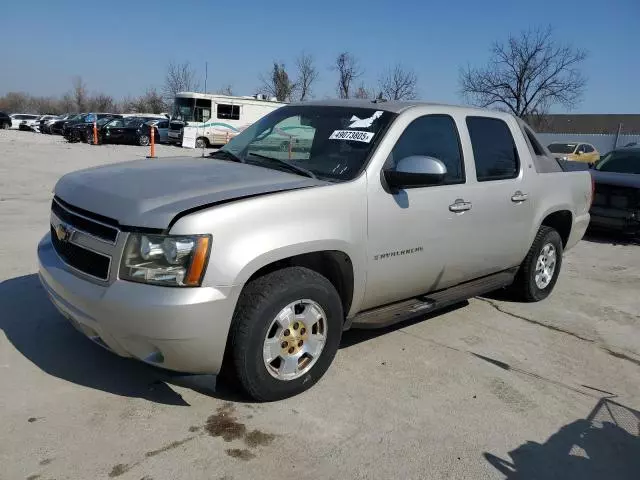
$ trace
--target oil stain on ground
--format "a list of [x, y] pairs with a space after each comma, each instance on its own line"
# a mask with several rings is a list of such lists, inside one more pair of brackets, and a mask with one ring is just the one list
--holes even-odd
[[221, 437], [224, 441], [229, 442], [244, 437], [246, 433], [246, 428], [245, 424], [238, 422], [233, 404], [227, 403], [217, 409], [217, 413], [208, 418], [205, 425], [205, 429], [212, 437]]
[[153, 457], [159, 454], [176, 448], [196, 438], [195, 436], [191, 436], [186, 438], [182, 440], [172, 442], [165, 446], [159, 449], [147, 452], [146, 452], [145, 456], [149, 458], [149, 457]]
[[245, 436], [245, 442], [249, 447], [254, 448], [258, 446], [265, 446], [271, 444], [275, 438], [274, 434], [265, 433], [258, 430], [254, 430]]
[[122, 475], [128, 471], [129, 471], [130, 467], [128, 465], [124, 464], [116, 464], [112, 469], [108, 476], [111, 478], [114, 478], [119, 476]]
[[231, 457], [245, 461], [248, 461], [254, 458], [255, 458], [256, 455], [246, 449], [227, 449], [226, 451], [227, 455], [231, 456]]

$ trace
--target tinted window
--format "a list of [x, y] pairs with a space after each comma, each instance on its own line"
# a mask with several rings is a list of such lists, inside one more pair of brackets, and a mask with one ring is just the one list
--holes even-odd
[[239, 120], [240, 116], [240, 105], [217, 104], [217, 118], [222, 119], [228, 119]]
[[585, 143], [584, 148], [585, 153], [590, 153], [594, 152], [594, 148], [590, 145]]
[[629, 152], [619, 151], [610, 153], [603, 158], [597, 165], [595, 169], [600, 171], [607, 172], [627, 173], [636, 174], [640, 174], [640, 152]]
[[514, 178], [519, 174], [519, 160], [515, 144], [509, 128], [503, 120], [485, 117], [467, 117], [466, 123], [468, 127], [473, 149], [477, 180], [486, 181]]
[[444, 183], [460, 183], [465, 181], [464, 169], [458, 133], [454, 120], [448, 115], [428, 115], [414, 120], [404, 131], [395, 146], [391, 154], [393, 165], [403, 158], [415, 155], [434, 157], [443, 162], [447, 169]]
[[577, 144], [573, 143], [568, 144], [566, 143], [553, 143], [548, 146], [549, 151], [553, 153], [564, 154], [570, 154], [574, 152]]
[[157, 124], [157, 128], [165, 129], [168, 128], [168, 122], [164, 121], [166, 122], [160, 122]]

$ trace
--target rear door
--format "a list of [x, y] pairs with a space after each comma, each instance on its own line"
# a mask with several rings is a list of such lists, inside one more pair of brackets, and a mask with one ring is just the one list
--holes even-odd
[[[472, 158], [474, 167], [473, 178], [465, 185], [464, 199], [472, 205], [467, 220], [467, 234], [473, 239], [471, 245], [472, 255], [466, 255], [469, 271], [475, 278], [500, 271], [520, 264], [529, 248], [531, 227], [534, 220], [533, 199], [525, 178], [534, 173], [530, 152], [516, 120], [487, 116], [466, 116], [466, 131], [469, 141], [465, 143], [470, 152], [465, 151], [465, 155]], [[512, 132], [516, 132], [515, 138]]]

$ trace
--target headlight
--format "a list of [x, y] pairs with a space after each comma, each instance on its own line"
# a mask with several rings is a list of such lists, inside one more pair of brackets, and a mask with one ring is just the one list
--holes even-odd
[[151, 235], [131, 233], [127, 241], [121, 263], [119, 277], [124, 280], [158, 285], [187, 287], [200, 286], [209, 255], [211, 241], [211, 237], [207, 235], [187, 236]]

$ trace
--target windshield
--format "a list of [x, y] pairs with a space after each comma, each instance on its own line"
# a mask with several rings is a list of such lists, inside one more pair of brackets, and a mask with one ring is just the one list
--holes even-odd
[[[230, 141], [221, 150], [244, 162], [257, 164], [270, 168], [282, 169], [288, 163], [302, 170], [306, 170], [319, 178], [332, 181], [346, 181], [355, 178], [366, 165], [370, 153], [395, 115], [389, 112], [366, 108], [310, 106], [292, 106], [279, 108], [252, 125]], [[279, 161], [267, 161], [275, 158]]]
[[595, 170], [606, 172], [610, 172], [636, 174], [640, 174], [640, 151], [625, 152], [623, 151], [616, 151], [608, 154], [596, 165]]
[[549, 145], [548, 144], [548, 148], [551, 153], [568, 154], [573, 153], [577, 145], [576, 143], [553, 143]]
[[194, 121], [194, 114], [195, 98], [184, 98], [176, 97], [174, 101], [174, 105], [173, 118], [178, 119], [184, 121]]

